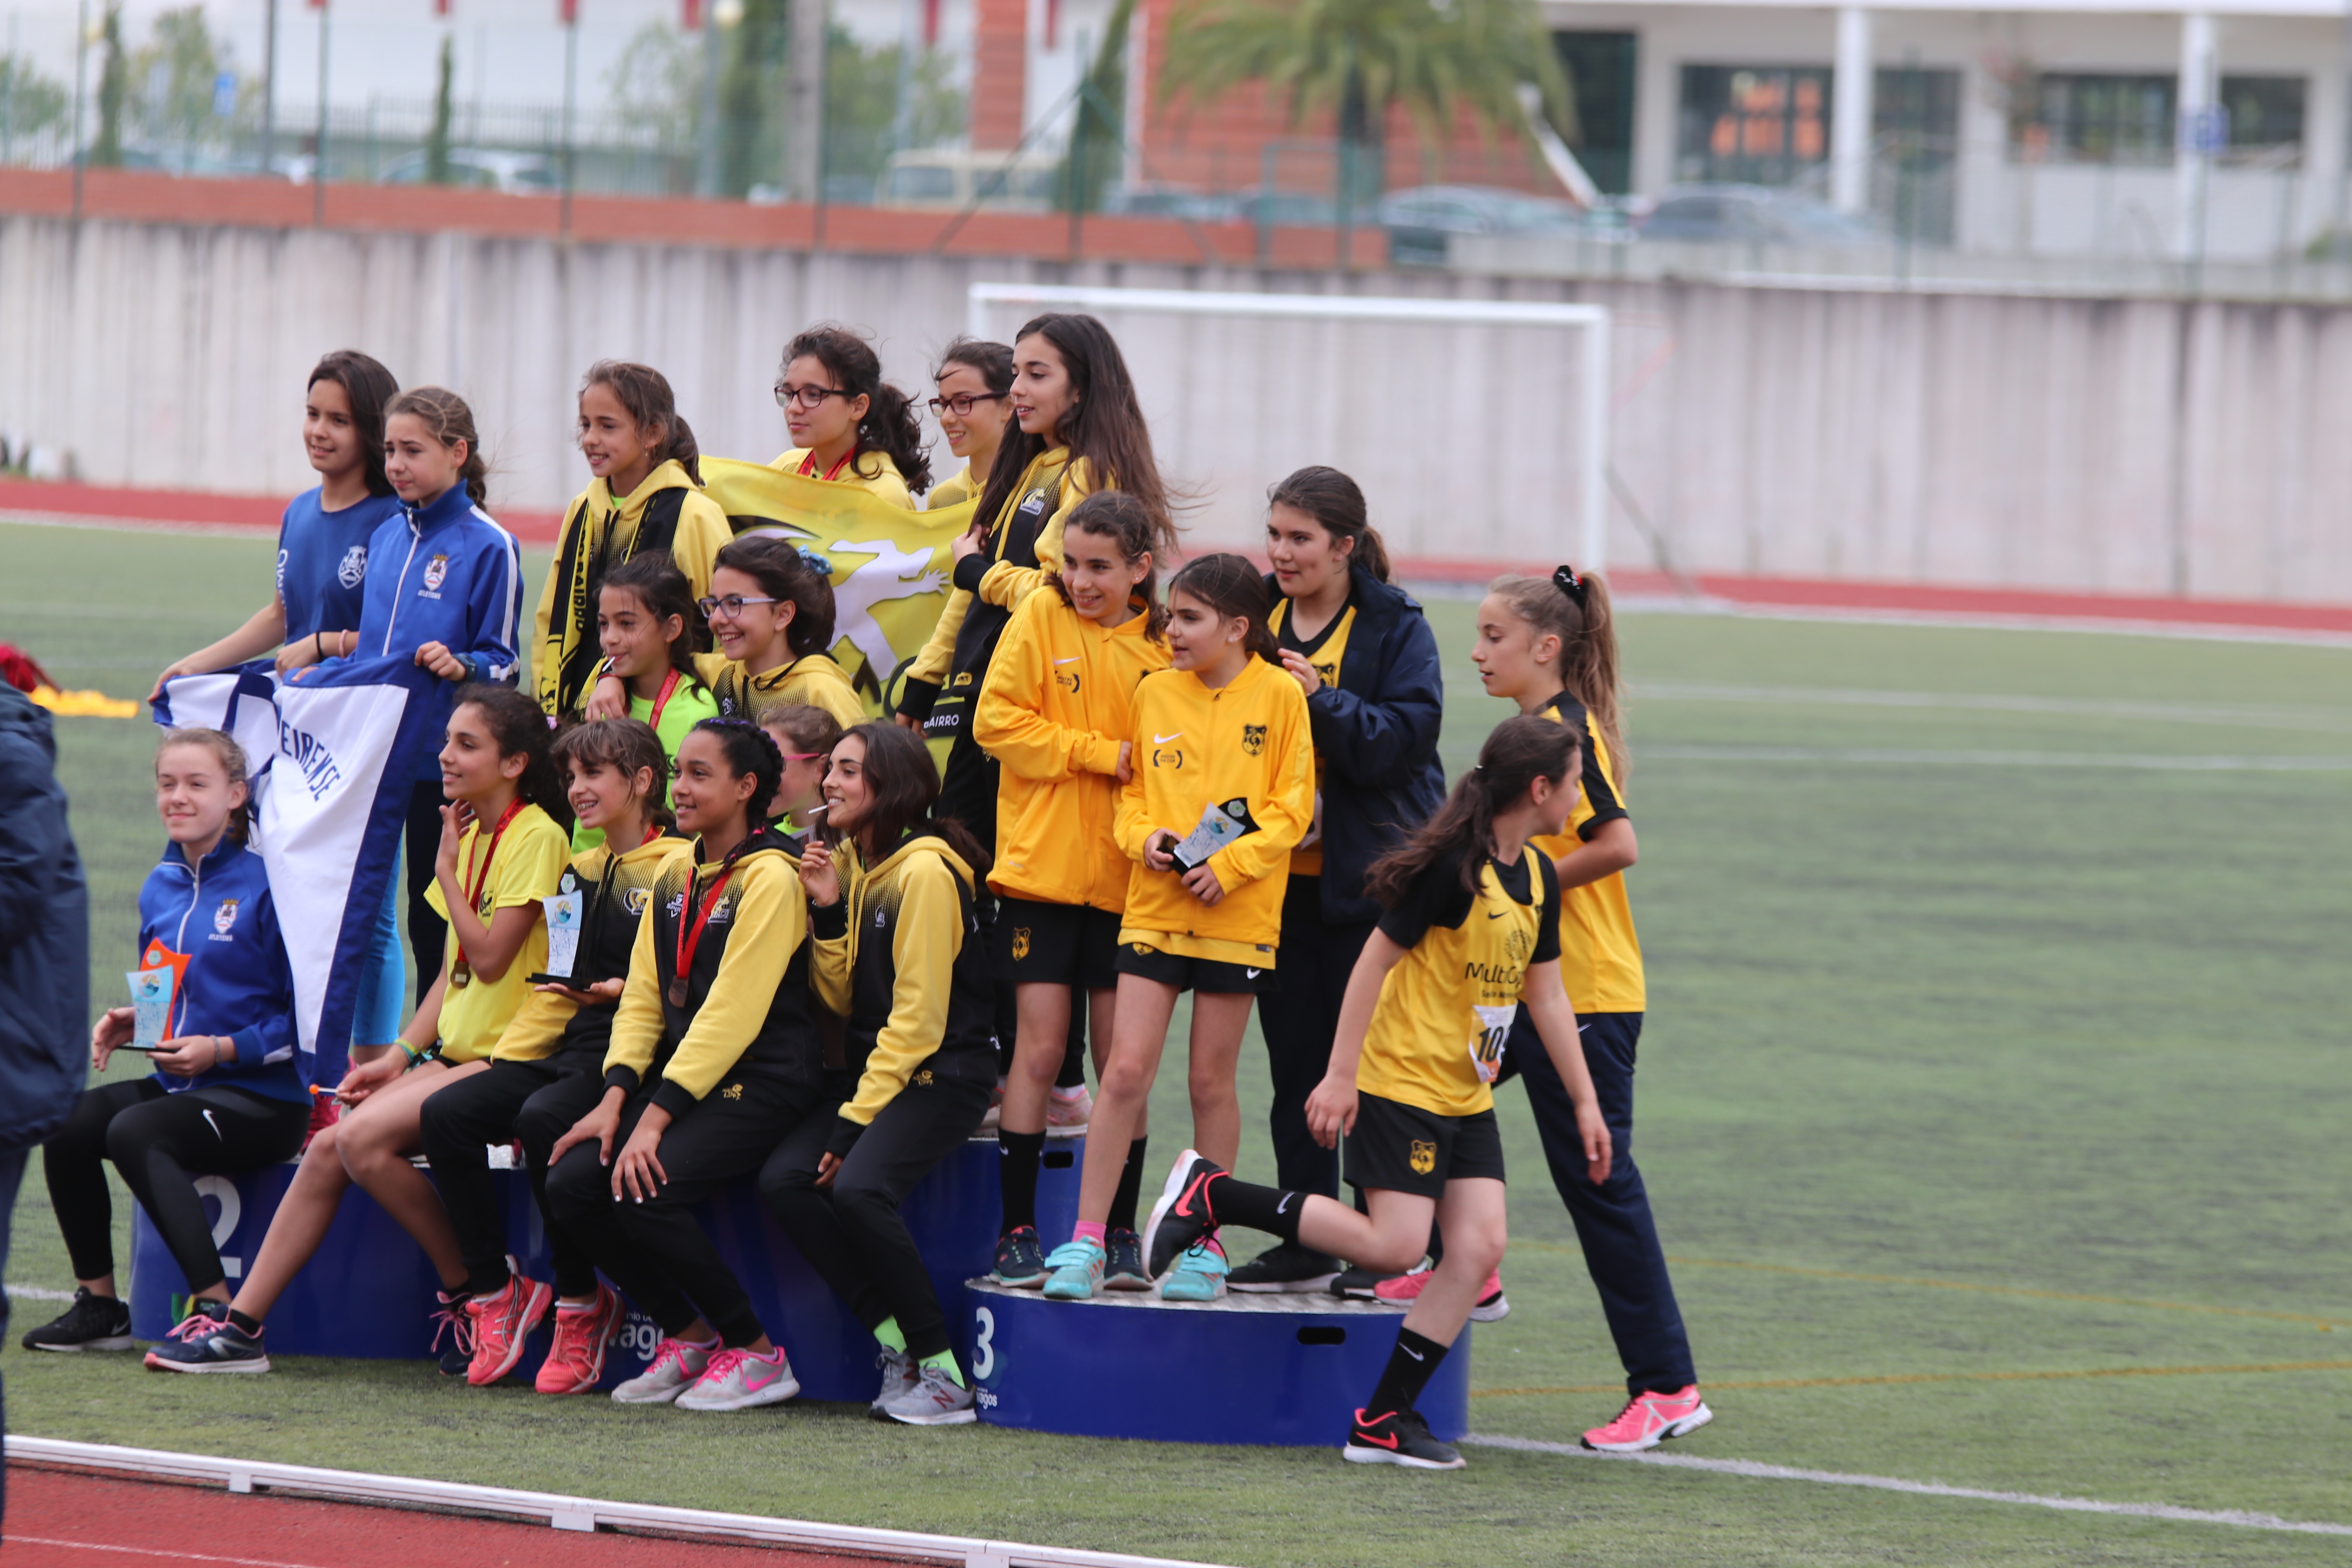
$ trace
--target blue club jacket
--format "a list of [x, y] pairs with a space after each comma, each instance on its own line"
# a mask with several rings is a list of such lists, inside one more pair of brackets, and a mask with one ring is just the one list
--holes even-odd
[[[1370, 865], [1439, 809], [1447, 789], [1438, 748], [1444, 700], [1440, 657], [1434, 637], [1418, 601], [1359, 567], [1351, 569], [1357, 619], [1349, 633], [1339, 685], [1320, 688], [1307, 701], [1313, 743], [1325, 758], [1320, 900], [1327, 925], [1378, 921], [1383, 910], [1363, 889]], [[1271, 574], [1266, 579], [1270, 597], [1280, 594]]]
[[[477, 506], [460, 483], [424, 508], [405, 506], [375, 531], [368, 548], [365, 586], [355, 657], [376, 658], [405, 654], [436, 640], [475, 665], [474, 680], [513, 685], [518, 678], [522, 584], [520, 554], [516, 540]], [[457, 683], [445, 683], [433, 731], [436, 741], [417, 761], [414, 778], [438, 780], [438, 733], [453, 706]]]
[[54, 1132], [75, 1105], [88, 1079], [89, 931], [86, 880], [68, 826], [67, 798], [54, 773], [55, 748], [50, 716], [13, 688], [0, 682], [0, 1154], [30, 1146]]
[[309, 1096], [296, 1062], [293, 981], [261, 855], [227, 837], [193, 868], [177, 844], [171, 845], [140, 891], [140, 953], [152, 942], [190, 958], [174, 998], [168, 1037], [226, 1035], [235, 1042], [236, 1060], [190, 1079], [157, 1072], [154, 1080], [172, 1092], [220, 1083], [280, 1100], [308, 1101]]

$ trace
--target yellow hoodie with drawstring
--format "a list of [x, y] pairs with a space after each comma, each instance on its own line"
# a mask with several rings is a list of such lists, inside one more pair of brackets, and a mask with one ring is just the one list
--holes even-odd
[[[974, 597], [1009, 610], [1014, 608], [1060, 567], [1066, 516], [1097, 486], [1086, 460], [1071, 461], [1067, 447], [1055, 447], [1031, 460], [992, 523], [989, 545], [978, 554], [957, 563], [952, 591], [933, 634], [909, 668], [908, 679], [943, 688], [950, 675], [957, 637]], [[1012, 526], [1024, 510], [1033, 511], [1038, 522], [1034, 548], [1038, 565], [1027, 568], [1004, 559]], [[971, 492], [976, 496], [986, 489], [983, 476]]]
[[756, 722], [771, 708], [793, 703], [821, 708], [846, 728], [867, 721], [870, 717], [844, 668], [826, 654], [806, 654], [772, 670], [753, 676], [743, 664], [714, 652], [694, 655], [696, 673], [712, 693], [719, 717]]
[[568, 505], [554, 559], [543, 584], [535, 617], [535, 689], [543, 710], [552, 715], [567, 710], [561, 698], [571, 696], [570, 708], [578, 708], [585, 694], [558, 692], [562, 669], [579, 647], [597, 648], [597, 605], [589, 601], [589, 585], [637, 553], [639, 526], [653, 498], [674, 489], [687, 491], [667, 548], [698, 597], [708, 595], [716, 554], [733, 536], [724, 510], [696, 486], [680, 463], [669, 459], [657, 466], [627, 496], [614, 498], [604, 479], [597, 478]]

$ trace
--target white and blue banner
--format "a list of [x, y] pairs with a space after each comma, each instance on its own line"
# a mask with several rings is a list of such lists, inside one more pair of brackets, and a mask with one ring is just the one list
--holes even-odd
[[322, 1088], [338, 1082], [343, 1071], [359, 981], [372, 945], [376, 914], [394, 878], [420, 748], [437, 748], [442, 739], [436, 678], [406, 657], [331, 661], [304, 671], [299, 682], [280, 682], [268, 659], [220, 673], [175, 678], [153, 708], [163, 727], [215, 727], [234, 735], [247, 752], [257, 814], [256, 848], [263, 855], [293, 975], [299, 1042], [308, 1079]]

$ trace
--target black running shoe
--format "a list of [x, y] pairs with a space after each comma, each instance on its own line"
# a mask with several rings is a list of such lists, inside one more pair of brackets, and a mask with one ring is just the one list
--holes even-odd
[[[467, 1308], [472, 1296], [462, 1290], [458, 1292], [436, 1292], [437, 1309], [429, 1318], [436, 1324], [430, 1352], [436, 1355], [439, 1372], [443, 1376], [466, 1377], [470, 1369], [475, 1349], [474, 1324]], [[449, 1342], [443, 1346], [445, 1333]]]
[[1331, 1295], [1348, 1299], [1370, 1300], [1377, 1300], [1376, 1288], [1386, 1279], [1395, 1277], [1351, 1265], [1339, 1273], [1328, 1287]]
[[70, 1307], [54, 1321], [27, 1331], [20, 1341], [26, 1350], [64, 1352], [130, 1351], [133, 1346], [131, 1331], [131, 1314], [127, 1304], [115, 1298], [95, 1296], [87, 1287], [77, 1287]]
[[1177, 1157], [1142, 1233], [1148, 1273], [1154, 1279], [1162, 1275], [1178, 1257], [1217, 1227], [1206, 1191], [1210, 1179], [1225, 1173], [1223, 1167], [1188, 1148]]
[[143, 1359], [149, 1369], [194, 1373], [268, 1373], [271, 1367], [261, 1334], [248, 1335], [231, 1323], [201, 1312], [192, 1312], [165, 1340], [152, 1346]]
[[1139, 1234], [1131, 1229], [1111, 1228], [1107, 1233], [1105, 1240], [1106, 1258], [1101, 1287], [1105, 1290], [1148, 1291], [1151, 1285], [1150, 1276], [1144, 1271], [1142, 1245]]
[[1024, 1225], [1001, 1237], [996, 1247], [991, 1278], [1001, 1286], [1021, 1289], [1041, 1289], [1048, 1274], [1040, 1238], [1035, 1227]]
[[1230, 1290], [1255, 1293], [1291, 1293], [1321, 1291], [1332, 1283], [1340, 1270], [1339, 1261], [1298, 1242], [1286, 1240], [1247, 1263], [1234, 1268], [1226, 1282]]
[[1376, 1415], [1358, 1410], [1342, 1457], [1352, 1463], [1393, 1465], [1425, 1469], [1459, 1469], [1466, 1463], [1455, 1448], [1434, 1438], [1422, 1415], [1412, 1408]]

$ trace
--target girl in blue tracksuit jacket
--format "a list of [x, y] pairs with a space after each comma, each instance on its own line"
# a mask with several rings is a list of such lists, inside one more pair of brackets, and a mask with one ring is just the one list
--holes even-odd
[[440, 709], [419, 732], [436, 738], [417, 751], [405, 829], [408, 931], [420, 1000], [441, 971], [446, 924], [425, 899], [442, 830], [439, 742], [458, 688], [470, 681], [512, 685], [518, 679], [522, 584], [520, 546], [484, 510], [486, 468], [471, 410], [455, 393], [429, 385], [399, 393], [385, 408], [385, 474], [402, 502], [401, 513], [380, 526], [371, 541], [359, 631], [351, 657], [370, 659], [406, 655], [444, 679]]
[[[110, 1158], [157, 1228], [198, 1301], [227, 1301], [224, 1268], [193, 1175], [233, 1173], [289, 1159], [303, 1143], [310, 1100], [297, 1065], [292, 978], [261, 856], [247, 847], [246, 758], [235, 740], [216, 730], [182, 729], [167, 732], [155, 755], [157, 802], [171, 844], [141, 891], [140, 969], [173, 972], [172, 993], [162, 1043], [149, 1053], [154, 1073], [89, 1088], [44, 1152], [46, 1178], [79, 1285], [72, 1306], [58, 1319], [24, 1336], [28, 1350], [130, 1350], [130, 1311], [117, 1295], [111, 1250], [111, 1207], [102, 1163]], [[134, 1009], [118, 1006], [102, 1015], [91, 1036], [91, 1064], [99, 1072], [135, 1038]]]

